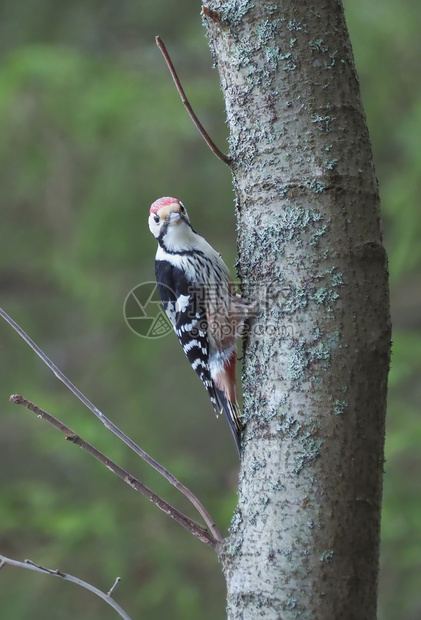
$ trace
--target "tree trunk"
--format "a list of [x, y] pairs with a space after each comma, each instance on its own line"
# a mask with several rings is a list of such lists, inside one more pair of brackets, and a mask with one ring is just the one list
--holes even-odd
[[243, 385], [246, 427], [238, 503], [231, 530], [221, 556], [228, 589], [228, 615], [230, 619], [336, 619], [374, 620], [376, 609], [385, 412], [390, 339], [386, 252], [382, 248], [378, 194], [370, 143], [342, 7], [338, 0], [322, 0], [317, 3], [286, 1], [276, 6], [259, 0], [209, 0], [203, 10], [214, 60], [219, 70], [230, 132], [230, 151], [237, 202], [239, 245], [239, 272], [246, 298], [259, 300], [259, 310], [246, 345]]

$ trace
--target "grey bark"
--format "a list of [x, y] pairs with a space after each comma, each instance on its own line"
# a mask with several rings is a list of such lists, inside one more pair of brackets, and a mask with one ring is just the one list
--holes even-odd
[[378, 193], [371, 148], [341, 2], [322, 0], [316, 3], [288, 0], [276, 5], [257, 0], [208, 0], [204, 17], [214, 61], [218, 68], [226, 107], [238, 219], [239, 271], [246, 298], [259, 300], [259, 309], [246, 345], [243, 383], [246, 429], [237, 510], [221, 556], [228, 589], [228, 615], [230, 619], [336, 619], [374, 620], [376, 607], [385, 410], [390, 341], [387, 261], [381, 238]]

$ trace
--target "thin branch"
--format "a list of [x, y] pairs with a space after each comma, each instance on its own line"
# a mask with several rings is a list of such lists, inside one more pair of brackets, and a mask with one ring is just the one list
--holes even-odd
[[120, 577], [116, 577], [115, 581], [111, 588], [110, 589], [107, 593], [107, 596], [111, 597], [117, 585], [121, 582], [121, 578]]
[[229, 166], [231, 163], [231, 159], [223, 153], [219, 149], [212, 140], [200, 122], [186, 96], [177, 74], [174, 66], [164, 43], [160, 37], [156, 35], [155, 40], [157, 45], [161, 51], [168, 67], [182, 102], [196, 127], [211, 150], [222, 162]]
[[41, 573], [58, 577], [76, 584], [88, 590], [103, 600], [109, 605], [125, 620], [131, 620], [127, 613], [118, 605], [110, 595], [110, 593], [106, 594], [92, 585], [78, 578], [54, 569], [49, 569], [33, 562], [27, 559], [23, 562], [14, 560], [0, 554], [1, 567], [8, 565], [26, 569]]
[[20, 395], [12, 395], [9, 400], [15, 404], [22, 405], [46, 421], [59, 430], [65, 435], [65, 439], [77, 445], [104, 465], [132, 488], [146, 497], [159, 508], [169, 516], [189, 531], [200, 540], [215, 550], [218, 542], [208, 530], [185, 515], [169, 504], [146, 486], [131, 474], [122, 468], [98, 450], [91, 444], [87, 442], [62, 422]]
[[144, 451], [114, 424], [96, 407], [80, 391], [58, 368], [39, 347], [9, 315], [0, 307], [0, 315], [21, 337], [32, 349], [55, 375], [87, 408], [103, 423], [105, 427], [113, 433], [139, 456], [159, 473], [166, 478], [168, 482], [180, 491], [193, 505], [202, 517], [209, 529], [215, 539], [220, 542], [223, 540], [222, 536], [211, 517], [197, 497], [165, 468], [156, 461]]

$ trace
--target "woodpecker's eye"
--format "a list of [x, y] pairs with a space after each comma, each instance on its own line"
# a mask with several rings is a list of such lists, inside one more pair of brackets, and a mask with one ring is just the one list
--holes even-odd
[[180, 205], [180, 209], [181, 213], [185, 213], [186, 211], [184, 206], [181, 202]]
[[155, 215], [154, 217], [154, 221], [157, 223], [159, 223], [160, 219], [159, 216]]

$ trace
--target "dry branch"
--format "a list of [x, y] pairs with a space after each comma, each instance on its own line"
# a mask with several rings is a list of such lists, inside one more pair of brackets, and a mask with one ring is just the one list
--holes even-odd
[[29, 410], [36, 414], [39, 418], [43, 419], [59, 430], [65, 435], [65, 439], [77, 445], [104, 465], [119, 477], [132, 488], [142, 494], [169, 516], [189, 531], [200, 540], [212, 548], [215, 548], [218, 542], [208, 530], [185, 515], [169, 504], [159, 496], [152, 491], [131, 474], [119, 466], [97, 449], [91, 444], [87, 442], [62, 422], [33, 403], [20, 395], [12, 395], [9, 400], [16, 404], [25, 406]]
[[169, 54], [164, 43], [160, 37], [156, 35], [155, 39], [157, 45], [161, 51], [168, 67], [182, 102], [196, 127], [212, 152], [224, 163], [229, 166], [231, 163], [231, 159], [218, 148], [212, 140], [200, 122], [187, 98]]
[[64, 580], [69, 581], [86, 589], [102, 599], [109, 605], [125, 620], [131, 620], [127, 613], [115, 602], [111, 595], [120, 578], [118, 577], [110, 590], [107, 594], [98, 589], [94, 586], [78, 578], [55, 569], [50, 569], [37, 564], [27, 559], [23, 562], [17, 561], [2, 555], [0, 555], [0, 568], [2, 568], [6, 565], [22, 568], [45, 574], [62, 578]]
[[197, 497], [165, 468], [156, 461], [144, 451], [104, 415], [59, 369], [41, 349], [9, 315], [0, 307], [0, 315], [21, 337], [32, 349], [55, 375], [104, 425], [108, 429], [127, 445], [139, 456], [164, 477], [190, 501], [202, 517], [209, 529], [215, 542], [221, 542], [223, 539], [213, 520]]

